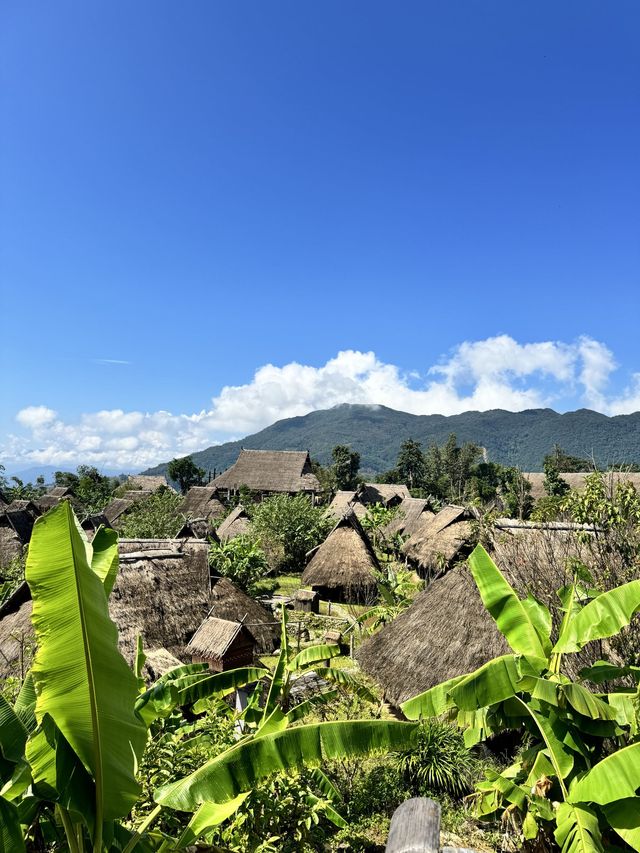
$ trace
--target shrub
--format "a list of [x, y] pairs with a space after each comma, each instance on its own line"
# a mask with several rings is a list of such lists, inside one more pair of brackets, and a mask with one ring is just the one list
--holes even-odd
[[212, 543], [209, 553], [209, 563], [213, 571], [218, 574], [227, 577], [239, 587], [252, 595], [257, 594], [265, 576], [270, 570], [264, 553], [256, 541], [250, 536], [245, 534], [236, 537], [225, 543]]
[[479, 770], [479, 763], [465, 745], [463, 734], [449, 724], [435, 720], [430, 720], [423, 723], [418, 735], [417, 744], [411, 751], [397, 755], [397, 763], [406, 785], [411, 791], [413, 796], [426, 796], [429, 792], [446, 793], [457, 796], [470, 791]]
[[322, 542], [333, 524], [322, 508], [315, 507], [305, 495], [290, 496], [286, 495], [278, 495], [267, 499], [257, 506], [253, 513], [252, 528], [255, 534], [260, 540], [264, 550], [280, 550], [281, 554], [273, 568], [279, 571], [300, 571], [304, 565], [307, 552]]
[[161, 488], [155, 493], [141, 500], [133, 506], [126, 516], [120, 528], [121, 535], [126, 538], [156, 538], [161, 539], [174, 537], [183, 524], [183, 517], [178, 514], [178, 507], [183, 499], [170, 488]]

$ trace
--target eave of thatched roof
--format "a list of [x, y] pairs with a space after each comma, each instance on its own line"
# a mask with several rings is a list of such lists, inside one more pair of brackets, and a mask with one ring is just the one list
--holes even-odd
[[509, 652], [509, 647], [483, 605], [473, 579], [465, 565], [459, 565], [442, 577], [434, 581], [414, 599], [413, 603], [391, 623], [362, 644], [356, 656], [363, 670], [382, 687], [387, 700], [396, 706], [441, 682], [476, 669], [492, 658]]
[[339, 518], [351, 509], [353, 501], [356, 499], [356, 492], [349, 490], [339, 490], [335, 495], [333, 499], [327, 508], [327, 512], [333, 516]]
[[252, 633], [244, 624], [211, 616], [208, 616], [201, 624], [187, 646], [186, 652], [193, 657], [198, 657], [206, 660], [211, 659], [222, 659], [239, 636], [243, 635], [251, 644], [255, 644], [255, 639]]
[[402, 551], [413, 563], [425, 570], [441, 569], [463, 553], [472, 544], [473, 528], [469, 520], [472, 516], [468, 510], [459, 506], [451, 505], [445, 507], [433, 517], [421, 515], [413, 527], [412, 534], [402, 547]]
[[202, 518], [214, 520], [224, 514], [225, 509], [219, 498], [218, 489], [214, 486], [194, 486], [189, 489], [182, 502], [179, 507], [179, 511], [189, 518]]
[[23, 544], [26, 544], [30, 539], [35, 520], [39, 517], [40, 511], [36, 505], [30, 500], [14, 500], [5, 508], [4, 513], [10, 524]]
[[218, 488], [235, 491], [244, 486], [254, 491], [281, 493], [316, 492], [320, 490], [320, 483], [312, 472], [309, 454], [305, 451], [275, 451], [247, 450], [243, 448], [236, 462], [211, 483]]
[[243, 622], [249, 629], [256, 640], [258, 651], [262, 653], [269, 653], [274, 649], [278, 642], [280, 634], [280, 628], [273, 615], [260, 604], [237, 587], [226, 577], [211, 577], [210, 615], [233, 622]]
[[221, 542], [226, 542], [234, 538], [247, 532], [250, 522], [249, 516], [243, 506], [239, 504], [223, 521], [217, 529], [216, 534]]
[[209, 520], [205, 518], [193, 518], [186, 521], [176, 535], [176, 539], [182, 539], [191, 538], [211, 542], [219, 543], [219, 539]]
[[376, 573], [381, 569], [368, 537], [352, 511], [339, 520], [322, 544], [314, 552], [302, 576], [301, 583], [305, 586], [318, 586], [322, 587], [355, 589], [363, 587], [374, 587], [376, 583]]
[[403, 500], [411, 497], [409, 490], [404, 484], [365, 483], [358, 488], [357, 496], [359, 501], [365, 505], [376, 504], [380, 503], [387, 507], [396, 505]]
[[0, 512], [0, 568], [7, 566], [14, 558], [18, 557], [22, 554], [24, 544], [10, 523], [5, 512]]
[[[614, 471], [603, 472], [604, 481], [610, 494], [618, 484], [624, 482], [631, 482], [639, 492], [640, 490], [640, 473], [636, 472]], [[531, 483], [531, 496], [536, 500], [546, 496], [546, 492], [544, 488], [545, 474], [538, 472], [529, 472], [522, 475]], [[580, 492], [584, 491], [586, 478], [594, 472], [590, 472], [575, 472], [559, 473], [560, 477], [565, 480], [571, 489]]]
[[126, 482], [126, 486], [133, 490], [141, 490], [153, 492], [160, 488], [169, 488], [173, 491], [172, 487], [168, 483], [165, 477], [161, 475], [145, 475], [140, 474], [129, 476]]

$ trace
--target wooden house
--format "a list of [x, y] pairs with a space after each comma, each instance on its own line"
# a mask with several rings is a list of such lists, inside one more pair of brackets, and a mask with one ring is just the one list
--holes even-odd
[[249, 528], [250, 520], [248, 514], [240, 503], [224, 520], [216, 530], [217, 536], [220, 542], [227, 542], [232, 539], [247, 532]]
[[432, 576], [443, 572], [452, 565], [455, 560], [463, 559], [474, 547], [474, 534], [472, 522], [474, 516], [471, 511], [461, 506], [449, 505], [433, 516], [423, 512], [412, 527], [410, 538], [402, 545], [402, 552], [417, 568], [422, 576]]
[[315, 496], [320, 490], [320, 484], [312, 470], [310, 457], [308, 451], [275, 451], [249, 450], [243, 448], [236, 462], [213, 481], [211, 485], [226, 493], [228, 499], [244, 487], [261, 497], [273, 494], [296, 494], [303, 493]]
[[252, 665], [254, 661], [254, 654], [256, 646], [256, 641], [250, 630], [242, 623], [208, 616], [200, 625], [185, 650], [194, 663], [207, 663], [211, 671], [220, 672]]

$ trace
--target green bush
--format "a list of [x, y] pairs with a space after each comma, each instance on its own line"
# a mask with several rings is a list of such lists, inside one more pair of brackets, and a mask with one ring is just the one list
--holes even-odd
[[184, 522], [184, 518], [178, 513], [178, 508], [182, 501], [182, 497], [169, 488], [163, 488], [136, 503], [126, 515], [119, 531], [124, 538], [172, 538], [178, 533]]
[[423, 723], [418, 735], [417, 745], [409, 752], [398, 754], [397, 765], [412, 796], [425, 796], [429, 793], [447, 793], [455, 796], [459, 796], [470, 791], [480, 771], [480, 764], [465, 745], [463, 734], [457, 729], [446, 723], [435, 720], [428, 720]]
[[209, 563], [213, 571], [218, 574], [227, 577], [240, 588], [252, 595], [258, 594], [265, 577], [270, 569], [264, 553], [256, 541], [249, 535], [244, 534], [236, 537], [225, 543], [212, 543], [209, 553]]
[[267, 499], [255, 507], [253, 512], [252, 529], [265, 551], [276, 554], [272, 568], [278, 571], [301, 571], [304, 565], [307, 552], [322, 542], [331, 528], [333, 523], [326, 515], [323, 509], [312, 504], [309, 498], [304, 495], [291, 496], [285, 495], [278, 495]]

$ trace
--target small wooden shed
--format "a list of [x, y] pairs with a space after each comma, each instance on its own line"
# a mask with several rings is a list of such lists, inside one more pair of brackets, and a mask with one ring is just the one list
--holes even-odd
[[240, 622], [234, 622], [214, 617], [209, 615], [199, 627], [185, 649], [186, 653], [191, 656], [192, 662], [207, 663], [212, 671], [221, 672], [253, 664], [256, 641], [250, 630]]
[[298, 611], [307, 612], [317, 614], [319, 613], [319, 607], [320, 599], [317, 591], [304, 589], [300, 589], [295, 593], [294, 600], [294, 609]]

